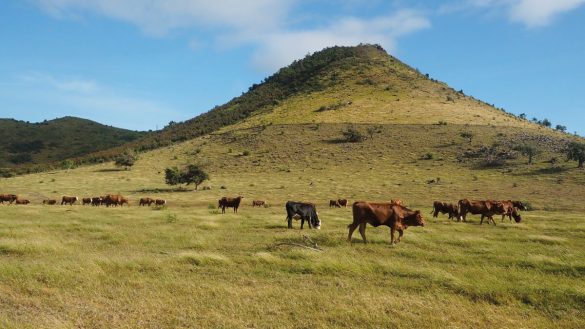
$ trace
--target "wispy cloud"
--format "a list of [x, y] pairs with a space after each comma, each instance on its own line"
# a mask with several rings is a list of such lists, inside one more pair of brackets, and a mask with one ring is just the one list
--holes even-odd
[[[99, 15], [126, 22], [136, 26], [149, 35], [162, 36], [174, 29], [199, 29], [210, 35], [216, 45], [223, 49], [248, 45], [256, 47], [252, 60], [255, 66], [263, 70], [274, 70], [309, 53], [329, 46], [342, 45], [356, 45], [360, 43], [379, 43], [391, 51], [396, 49], [397, 38], [430, 26], [430, 22], [421, 12], [405, 9], [401, 9], [375, 17], [328, 17], [329, 22], [319, 27], [300, 29], [294, 27], [296, 9], [304, 0], [217, 0], [213, 1], [197, 0], [84, 0], [35, 0], [43, 9], [57, 17], [83, 17], [87, 15]], [[190, 44], [191, 48], [198, 49], [201, 44], [193, 38]]]
[[[21, 110], [31, 114], [36, 113], [35, 117], [41, 117], [48, 118], [66, 115], [79, 116], [115, 126], [131, 129], [144, 129], [144, 127], [154, 127], [160, 122], [160, 118], [165, 117], [171, 119], [184, 119], [183, 115], [168, 106], [145, 98], [141, 95], [123, 95], [118, 88], [110, 88], [93, 80], [76, 77], [62, 77], [43, 72], [28, 72], [15, 78], [13, 82], [6, 84], [6, 89], [0, 93], [3, 99], [12, 100], [17, 104], [28, 104], [26, 108]], [[31, 98], [35, 102], [30, 102]]]
[[585, 4], [585, 0], [468, 0], [449, 3], [444, 5], [439, 8], [439, 13], [452, 13], [464, 11], [480, 11], [485, 12], [491, 15], [497, 14], [506, 16], [510, 21], [520, 23], [529, 28], [543, 27], [549, 25], [559, 16], [563, 14], [577, 9]]

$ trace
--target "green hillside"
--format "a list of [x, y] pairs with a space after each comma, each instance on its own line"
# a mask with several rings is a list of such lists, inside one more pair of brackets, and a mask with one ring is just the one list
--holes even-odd
[[[585, 252], [585, 203], [585, 171], [566, 160], [565, 149], [570, 142], [583, 139], [522, 120], [456, 91], [415, 71], [375, 46], [326, 49], [283, 69], [245, 94], [204, 115], [131, 143], [143, 149], [175, 143], [142, 153], [131, 170], [116, 170], [111, 162], [0, 179], [0, 193], [14, 193], [33, 202], [27, 206], [0, 205], [0, 319], [0, 327], [17, 328], [197, 327], [262, 328], [581, 328], [585, 326]], [[408, 229], [399, 245], [390, 245], [388, 227], [367, 227], [367, 246], [354, 233], [353, 246], [347, 242], [347, 225], [352, 222], [351, 208], [328, 208], [329, 199], [381, 201], [400, 198], [409, 208], [421, 210], [427, 225]], [[524, 201], [529, 207], [520, 223], [496, 220], [497, 225], [479, 225], [479, 216], [469, 216], [466, 223], [429, 216], [433, 200], [455, 202], [462, 198]], [[322, 222], [322, 230], [286, 229], [284, 203], [288, 200], [315, 202]], [[194, 163], [202, 166], [211, 178], [203, 184], [210, 190], [179, 189], [165, 184], [164, 168]], [[118, 192], [130, 199], [130, 207], [42, 206], [42, 199], [73, 195], [86, 197]], [[216, 208], [219, 197], [244, 195], [240, 212], [222, 215]], [[138, 199], [145, 196], [168, 200], [163, 208], [138, 207]], [[251, 200], [267, 200], [268, 208], [251, 208]], [[322, 251], [303, 248], [310, 238]], [[532, 164], [522, 149], [534, 149]]]
[[0, 119], [0, 160], [0, 168], [4, 167], [29, 166], [43, 164], [55, 163], [68, 158], [80, 157], [94, 152], [112, 148], [135, 140], [145, 135], [145, 133], [116, 128], [100, 124], [89, 120], [72, 117], [62, 117], [54, 120], [32, 123], [10, 119]]

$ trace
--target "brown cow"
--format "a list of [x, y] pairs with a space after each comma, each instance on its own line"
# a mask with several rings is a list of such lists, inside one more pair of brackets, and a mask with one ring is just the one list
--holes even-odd
[[348, 204], [348, 200], [346, 199], [338, 199], [337, 202], [340, 207], [342, 207], [347, 208]]
[[166, 200], [162, 199], [156, 199], [155, 201], [155, 205], [158, 206], [164, 206], [166, 204]]
[[[351, 244], [351, 238], [355, 229], [359, 226], [359, 231], [364, 242], [367, 243], [365, 232], [367, 223], [375, 227], [382, 225], [389, 226], [391, 230], [391, 244], [398, 243], [403, 235], [403, 231], [409, 226], [424, 226], [425, 223], [420, 211], [414, 211], [400, 205], [396, 205], [391, 203], [377, 203], [362, 201], [353, 203], [352, 209], [353, 215], [353, 221], [349, 226], [348, 240]], [[399, 237], [395, 240], [395, 231], [399, 231]]]
[[449, 215], [448, 219], [450, 219], [457, 218], [459, 215], [458, 206], [454, 204], [438, 201], [434, 201], [433, 204], [433, 211], [431, 211], [431, 215], [432, 213], [434, 218], [437, 218], [439, 213], [445, 214]]
[[239, 196], [235, 198], [223, 197], [223, 198], [219, 200], [219, 204], [218, 208], [221, 207], [222, 209], [222, 213], [225, 213], [225, 208], [233, 208], [235, 214], [237, 211], [239, 207], [241, 200], [245, 197]]
[[63, 196], [62, 198], [61, 205], [68, 204], [72, 206], [75, 202], [77, 202], [79, 198], [76, 196]]
[[17, 198], [15, 201], [15, 204], [18, 205], [26, 205], [30, 203], [31, 202], [27, 199], [21, 199]]
[[8, 204], [11, 204], [18, 199], [17, 195], [11, 194], [0, 194], [0, 203], [2, 203], [2, 204], [6, 201], [10, 203]]
[[139, 206], [151, 206], [153, 202], [154, 204], [155, 202], [155, 200], [149, 197], [145, 197], [147, 198], [141, 198], [139, 201]]
[[82, 205], [90, 205], [92, 203], [92, 199], [90, 198], [82, 198]]
[[57, 200], [53, 199], [45, 199], [44, 201], [43, 199], [43, 204], [51, 205], [55, 205], [57, 202]]
[[399, 199], [394, 199], [390, 201], [391, 204], [396, 205], [403, 205], [403, 202]]
[[330, 200], [329, 205], [330, 208], [334, 207], [339, 208], [341, 207], [338, 201], [339, 200]]
[[116, 206], [120, 205], [121, 207], [125, 202], [129, 207], [129, 204], [128, 199], [120, 195], [107, 194], [104, 198], [102, 202], [103, 204], [104, 202], [107, 207], [112, 206]]
[[253, 200], [252, 202], [252, 206], [254, 207], [258, 206], [259, 207], [265, 206], [266, 204], [266, 202], [262, 200]]
[[459, 217], [458, 222], [461, 218], [465, 222], [467, 213], [470, 213], [476, 215], [481, 215], [480, 226], [483, 222], [484, 218], [488, 217], [488, 223], [491, 221], [495, 226], [496, 224], [493, 219], [493, 215], [498, 214], [507, 214], [509, 210], [502, 202], [490, 200], [483, 201], [463, 199], [459, 201]]
[[501, 204], [501, 207], [497, 208], [501, 211], [497, 214], [502, 214], [502, 218], [501, 221], [503, 222], [506, 216], [508, 216], [510, 221], [514, 218], [515, 222], [518, 223], [522, 220], [521, 216], [517, 211], [515, 204], [515, 203], [522, 207], [522, 209], [526, 209], [525, 208], [521, 202], [517, 201], [514, 201], [508, 200], [506, 201], [493, 201], [491, 202], [496, 202]]

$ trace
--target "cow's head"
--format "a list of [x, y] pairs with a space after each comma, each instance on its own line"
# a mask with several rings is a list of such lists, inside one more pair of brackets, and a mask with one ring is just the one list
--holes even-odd
[[320, 221], [318, 216], [318, 212], [315, 210], [310, 219], [311, 221], [312, 226], [317, 229], [320, 229], [321, 227], [321, 221]]
[[512, 217], [513, 217], [516, 223], [517, 223], [521, 222], [522, 218], [520, 214], [515, 210], [512, 213]]
[[417, 210], [409, 216], [405, 218], [405, 224], [409, 226], [424, 226], [425, 224], [424, 220], [420, 211], [418, 210]]
[[512, 203], [514, 207], [518, 208], [520, 210], [526, 211], [524, 210], [526, 210], [526, 206], [520, 201], [513, 201]]

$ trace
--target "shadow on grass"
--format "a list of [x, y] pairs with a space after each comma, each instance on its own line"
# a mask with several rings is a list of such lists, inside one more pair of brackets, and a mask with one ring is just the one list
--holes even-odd
[[126, 171], [126, 169], [122, 168], [103, 168], [105, 169], [100, 169], [93, 171], [96, 172], [115, 172]]
[[524, 175], [525, 175], [531, 176], [536, 175], [557, 174], [569, 171], [569, 168], [559, 167], [548, 167], [546, 168], [542, 168], [533, 170], [523, 174]]
[[191, 190], [183, 188], [155, 188], [153, 189], [140, 189], [131, 191], [131, 192], [136, 193], [162, 193], [181, 192], [190, 192], [195, 190]]

